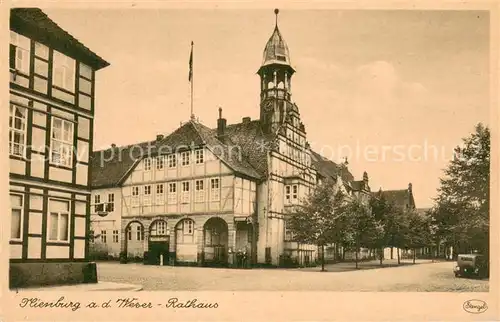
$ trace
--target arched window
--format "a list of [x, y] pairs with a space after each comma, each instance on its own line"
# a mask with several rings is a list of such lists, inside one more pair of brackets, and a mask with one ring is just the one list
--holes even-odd
[[277, 88], [280, 89], [284, 89], [284, 84], [282, 80], [280, 83], [279, 81]]
[[275, 87], [273, 82], [272, 81], [268, 83], [268, 89], [271, 89]]

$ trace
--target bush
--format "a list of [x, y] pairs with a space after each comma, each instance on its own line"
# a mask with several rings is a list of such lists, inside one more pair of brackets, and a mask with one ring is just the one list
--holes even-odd
[[126, 264], [128, 262], [127, 253], [123, 251], [121, 253], [120, 251], [119, 259], [121, 264]]

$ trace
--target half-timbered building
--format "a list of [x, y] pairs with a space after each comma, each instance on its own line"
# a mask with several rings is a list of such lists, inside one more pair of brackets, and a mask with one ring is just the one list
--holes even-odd
[[[135, 146], [117, 147], [95, 152], [92, 159], [93, 175], [92, 180], [93, 198], [101, 203], [106, 203], [105, 196], [113, 192], [115, 204], [120, 203], [121, 226], [113, 219], [106, 224], [108, 230], [121, 231], [119, 244], [124, 257], [147, 256], [150, 263], [208, 265], [240, 265], [241, 254], [246, 254], [248, 264], [281, 265], [285, 255], [290, 256], [305, 266], [317, 259], [317, 246], [296, 243], [286, 228], [286, 219], [289, 208], [297, 205], [319, 181], [329, 176], [350, 196], [361, 191], [369, 194], [368, 177], [353, 186], [354, 179], [345, 165], [338, 165], [313, 152], [308, 144], [305, 125], [302, 123], [298, 106], [292, 99], [292, 77], [296, 71], [291, 64], [289, 50], [276, 23], [275, 28], [264, 49], [262, 64], [257, 72], [260, 77], [260, 117], [256, 121], [244, 116], [238, 124], [227, 124], [220, 108], [216, 127], [210, 128], [193, 119], [185, 123], [172, 133]], [[94, 233], [102, 235], [101, 228], [107, 218], [96, 213], [92, 220]], [[96, 243], [102, 243], [103, 239], [96, 238]]]
[[11, 210], [9, 250], [10, 256], [11, 285], [24, 285], [78, 282], [83, 280], [82, 270], [85, 265], [88, 252], [87, 232], [89, 227], [90, 187], [89, 156], [92, 151], [96, 72], [109, 64], [61, 28], [38, 8], [11, 9], [10, 24], [10, 101], [9, 108], [10, 204]]

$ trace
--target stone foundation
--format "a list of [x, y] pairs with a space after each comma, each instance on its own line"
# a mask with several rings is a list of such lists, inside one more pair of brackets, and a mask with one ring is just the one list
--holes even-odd
[[10, 263], [9, 272], [9, 289], [32, 287], [88, 283], [97, 283], [97, 270], [96, 263], [92, 262], [34, 262], [30, 263]]

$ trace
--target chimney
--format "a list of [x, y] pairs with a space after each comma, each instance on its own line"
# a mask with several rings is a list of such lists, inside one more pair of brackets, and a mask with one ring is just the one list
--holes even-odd
[[368, 175], [366, 171], [363, 173], [363, 180], [367, 185], [368, 181]]
[[409, 183], [408, 186], [408, 192], [411, 193], [412, 193], [412, 183]]
[[224, 118], [222, 118], [222, 109], [223, 108], [219, 107], [219, 117], [217, 121], [217, 135], [218, 139], [223, 139], [225, 135], [226, 127], [227, 120]]
[[156, 139], [156, 141], [161, 141], [164, 137], [164, 135], [162, 134], [157, 134]]
[[111, 144], [112, 149], [115, 149], [116, 148], [116, 144], [114, 143]]
[[250, 117], [243, 117], [242, 119], [242, 123], [245, 124], [250, 123], [251, 119]]

